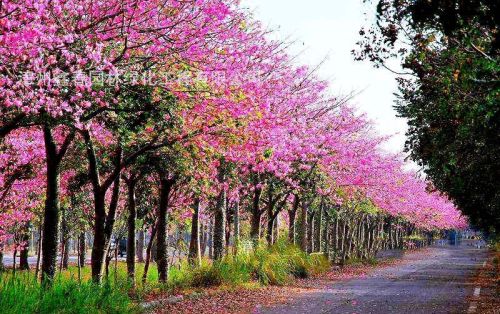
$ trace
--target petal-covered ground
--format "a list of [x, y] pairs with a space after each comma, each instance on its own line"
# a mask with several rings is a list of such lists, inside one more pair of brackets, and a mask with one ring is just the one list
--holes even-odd
[[[205, 289], [198, 291], [191, 291], [172, 297], [165, 297], [163, 302], [160, 301], [154, 310], [157, 313], [191, 313], [210, 314], [243, 313], [258, 313], [262, 309], [273, 305], [291, 303], [301, 296], [325, 289], [330, 284], [335, 281], [342, 281], [357, 278], [363, 278], [368, 276], [376, 270], [394, 266], [404, 262], [402, 259], [389, 258], [381, 261], [373, 265], [348, 265], [342, 268], [336, 267], [331, 268], [329, 272], [313, 278], [299, 279], [292, 281], [289, 285], [281, 287], [276, 286], [262, 287], [257, 286], [244, 288], [240, 287], [236, 288], [226, 287], [210, 289]], [[428, 254], [428, 249], [406, 253], [405, 257], [415, 256], [422, 257]], [[163, 296], [156, 296], [157, 299], [161, 300]]]
[[[334, 267], [327, 273], [314, 278], [296, 280], [283, 287], [223, 288], [207, 289], [196, 292], [187, 292], [172, 302], [159, 303], [153, 312], [158, 313], [205, 313], [209, 314], [244, 313], [317, 313], [321, 312], [344, 313], [346, 309], [351, 313], [409, 313], [413, 312], [440, 313], [462, 313], [469, 304], [473, 291], [473, 273], [483, 265], [487, 252], [465, 244], [458, 247], [447, 246], [430, 248], [405, 253], [401, 258], [383, 260], [375, 265], [350, 265], [343, 268]], [[485, 304], [480, 304], [478, 313], [494, 313], [494, 309], [498, 304], [498, 293], [493, 287], [494, 279], [485, 277], [477, 276], [476, 281], [482, 278], [484, 285], [488, 284], [490, 288], [484, 296]], [[484, 268], [483, 273], [490, 268]]]

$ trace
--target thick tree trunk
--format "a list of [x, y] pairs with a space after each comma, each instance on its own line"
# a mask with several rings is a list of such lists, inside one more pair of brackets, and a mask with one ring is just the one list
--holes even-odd
[[194, 266], [201, 266], [201, 257], [200, 234], [200, 227], [199, 223], [200, 211], [200, 200], [196, 198], [193, 209], [191, 228], [191, 236], [189, 250], [188, 259], [190, 264]]
[[42, 282], [44, 286], [51, 285], [56, 271], [56, 265], [58, 245], [59, 205], [59, 183], [60, 159], [57, 153], [57, 147], [50, 127], [44, 126], [43, 130], [46, 156], [46, 190], [43, 223], [42, 254]]
[[308, 220], [308, 210], [307, 206], [304, 201], [304, 203], [301, 207], [300, 214], [300, 226], [299, 230], [300, 240], [300, 245], [301, 249], [305, 252], [307, 252], [308, 248], [308, 236], [307, 238], [308, 226], [307, 222]]
[[28, 243], [29, 239], [29, 227], [27, 226], [26, 225], [26, 229], [23, 235], [23, 239], [21, 240], [26, 243], [23, 247], [20, 252], [19, 259], [19, 269], [22, 270], [29, 270], [28, 255], [29, 247]]
[[108, 245], [108, 241], [106, 241], [105, 230], [106, 217], [105, 210], [105, 201], [103, 193], [96, 193], [94, 196], [94, 204], [95, 208], [94, 221], [94, 233], [93, 244], [91, 254], [91, 269], [92, 279], [96, 284], [101, 282], [104, 263], [104, 260], [107, 254], [106, 253]]
[[260, 208], [260, 200], [262, 192], [261, 188], [256, 188], [253, 195], [252, 204], [251, 221], [251, 225], [250, 236], [254, 243], [257, 243], [260, 235], [261, 221], [262, 212]]
[[220, 260], [224, 256], [225, 242], [225, 236], [226, 214], [226, 193], [225, 189], [222, 189], [219, 194], [215, 210], [214, 219], [214, 225], [213, 246], [214, 250], [213, 254], [214, 260]]
[[157, 252], [156, 257], [158, 269], [159, 281], [161, 283], [166, 283], [167, 281], [168, 270], [167, 249], [167, 236], [168, 214], [169, 198], [170, 194], [173, 184], [173, 180], [161, 179], [160, 182], [160, 198], [158, 210], [157, 215], [158, 222], [157, 229], [156, 250]]
[[[87, 138], [87, 147], [89, 163], [89, 171], [93, 187], [94, 201], [94, 238], [91, 256], [92, 281], [96, 283], [100, 283], [102, 278], [103, 265], [107, 254], [114, 226], [120, 190], [120, 171], [117, 172], [112, 182], [113, 186], [112, 194], [107, 215], [105, 208], [105, 197], [108, 186], [102, 186], [99, 182], [99, 174], [97, 166], [97, 161], [93, 147], [90, 143], [90, 138]], [[115, 163], [115, 167], [119, 170], [122, 154], [121, 148], [117, 148]]]
[[136, 199], [135, 194], [136, 180], [132, 179], [127, 182], [128, 194], [128, 206], [127, 229], [127, 240], [126, 255], [127, 271], [127, 275], [130, 281], [134, 284], [135, 282], [135, 266], [136, 244], [135, 233], [136, 235], [136, 220], [137, 216], [136, 209]]

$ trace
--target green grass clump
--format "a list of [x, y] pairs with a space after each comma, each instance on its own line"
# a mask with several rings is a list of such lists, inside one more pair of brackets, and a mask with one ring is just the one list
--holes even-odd
[[45, 290], [41, 287], [40, 283], [36, 281], [28, 274], [19, 274], [15, 277], [0, 277], [0, 313], [82, 313], [133, 313], [137, 312], [126, 292], [120, 289], [114, 289], [108, 284], [98, 286], [91, 283], [84, 283], [80, 284], [76, 281], [72, 280], [56, 280], [51, 288]]

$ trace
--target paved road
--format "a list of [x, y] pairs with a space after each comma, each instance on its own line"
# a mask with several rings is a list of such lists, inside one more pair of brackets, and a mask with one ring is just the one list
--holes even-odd
[[466, 299], [468, 295], [472, 295], [474, 287], [468, 284], [468, 279], [486, 259], [487, 255], [486, 250], [476, 248], [465, 243], [460, 246], [448, 246], [432, 247], [427, 254], [416, 254], [404, 257], [403, 263], [376, 271], [368, 277], [333, 283], [326, 289], [305, 294], [289, 304], [260, 310], [259, 313], [273, 314], [306, 313], [310, 314], [323, 313], [354, 313], [359, 314], [372, 313], [377, 314], [398, 313], [466, 313], [468, 306]]

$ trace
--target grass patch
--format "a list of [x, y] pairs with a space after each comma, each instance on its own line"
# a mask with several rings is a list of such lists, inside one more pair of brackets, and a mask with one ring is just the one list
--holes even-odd
[[40, 283], [35, 280], [32, 272], [18, 272], [14, 278], [11, 272], [0, 273], [0, 313], [137, 313], [140, 309], [135, 305], [147, 295], [159, 292], [172, 292], [185, 289], [218, 286], [235, 287], [246, 286], [250, 284], [267, 285], [283, 285], [295, 278], [305, 278], [311, 275], [327, 271], [330, 264], [322, 254], [307, 255], [297, 247], [280, 242], [270, 247], [261, 242], [253, 251], [240, 250], [238, 255], [228, 255], [219, 261], [215, 262], [203, 258], [201, 265], [193, 267], [185, 261], [169, 269], [168, 282], [163, 285], [158, 284], [158, 276], [155, 263], [151, 263], [146, 283], [142, 285], [143, 265], [139, 263], [136, 266], [136, 286], [133, 290], [127, 279], [126, 263], [119, 263], [110, 265], [109, 276], [100, 287], [91, 283], [90, 267], [81, 268], [82, 283], [78, 283], [78, 268], [74, 266], [57, 274], [52, 288], [45, 290], [41, 288]]
[[0, 276], [0, 313], [7, 313], [102, 313], [137, 313], [138, 311], [124, 290], [120, 289], [115, 289], [108, 284], [98, 286], [88, 282], [80, 284], [76, 281], [72, 280], [59, 279], [55, 281], [52, 287], [46, 290], [42, 288], [39, 282], [35, 281], [31, 274], [27, 273], [23, 274], [19, 274], [15, 277], [9, 276]]

